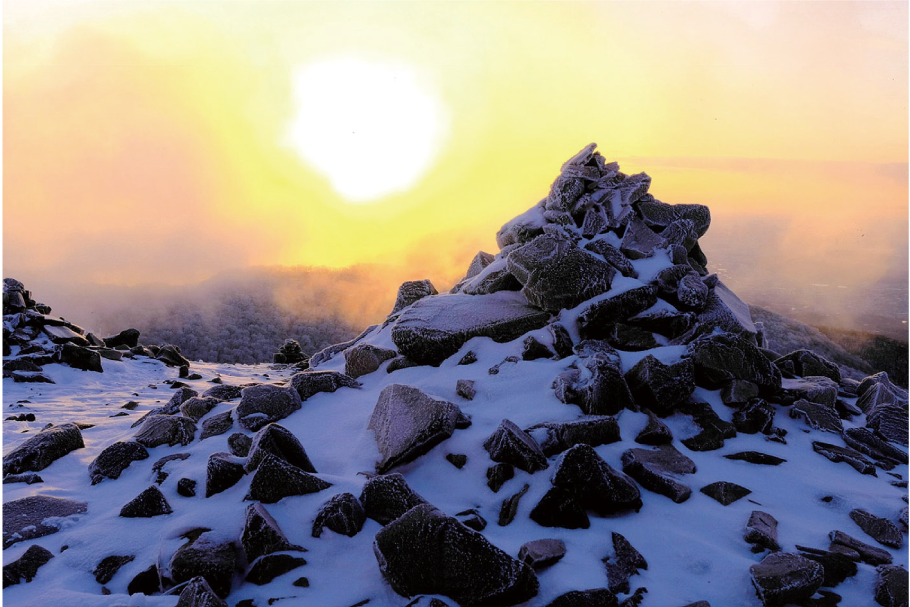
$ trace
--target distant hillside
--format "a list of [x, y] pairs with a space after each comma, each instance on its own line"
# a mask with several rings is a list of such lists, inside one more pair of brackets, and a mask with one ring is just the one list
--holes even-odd
[[845, 330], [831, 327], [819, 326], [819, 330], [845, 350], [867, 361], [873, 369], [886, 371], [893, 382], [903, 387], [908, 387], [908, 344], [885, 336], [871, 334], [866, 332]]

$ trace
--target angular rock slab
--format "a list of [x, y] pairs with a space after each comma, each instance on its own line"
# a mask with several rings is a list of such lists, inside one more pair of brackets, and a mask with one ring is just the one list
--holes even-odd
[[752, 511], [747, 523], [744, 535], [745, 541], [758, 547], [774, 551], [780, 550], [777, 529], [778, 521], [771, 515], [765, 512], [759, 511]]
[[829, 537], [832, 551], [837, 547], [842, 547], [854, 551], [854, 553], [859, 555], [860, 560], [868, 564], [873, 565], [889, 564], [893, 561], [891, 554], [885, 550], [864, 543], [841, 531], [836, 530], [829, 533]]
[[672, 365], [666, 365], [649, 353], [625, 374], [626, 382], [637, 404], [660, 415], [667, 415], [680, 403], [685, 401], [695, 389], [694, 366], [691, 360], [686, 358]]
[[[417, 281], [405, 281], [399, 288], [394, 306], [390, 315], [394, 315], [419, 300], [432, 295], [437, 295], [438, 292], [429, 279]], [[478, 256], [482, 255], [479, 252]]]
[[696, 469], [694, 462], [670, 445], [664, 445], [655, 450], [637, 449], [631, 449], [623, 453], [621, 459], [624, 472], [634, 479], [646, 489], [666, 496], [676, 503], [681, 503], [687, 500], [691, 494], [691, 489], [677, 481], [676, 476], [695, 473]]
[[547, 459], [537, 442], [529, 435], [508, 419], [504, 419], [494, 433], [484, 442], [484, 447], [489, 453], [491, 459], [495, 462], [509, 463], [520, 469], [530, 473], [545, 469], [549, 466]]
[[777, 552], [768, 555], [759, 563], [750, 567], [751, 580], [758, 596], [765, 607], [776, 607], [792, 603], [798, 603], [811, 597], [823, 583], [824, 571], [820, 564], [797, 554]]
[[16, 543], [56, 533], [60, 528], [54, 524], [44, 524], [46, 520], [50, 518], [56, 519], [86, 512], [88, 503], [48, 496], [38, 495], [17, 499], [3, 504], [3, 550]]
[[36, 472], [44, 469], [58, 459], [76, 449], [83, 448], [84, 444], [80, 429], [74, 423], [67, 423], [45, 429], [25, 441], [3, 457], [3, 474], [18, 474], [28, 471]]
[[199, 576], [203, 577], [215, 594], [222, 598], [227, 597], [231, 589], [237, 554], [236, 548], [232, 542], [214, 542], [204, 535], [178, 548], [172, 557], [169, 564], [173, 580], [178, 583], [191, 580]]
[[331, 484], [288, 463], [270, 454], [266, 454], [257, 468], [251, 481], [249, 492], [245, 499], [256, 500], [265, 503], [275, 503], [286, 497], [316, 493], [330, 487]]
[[166, 499], [157, 486], [152, 485], [141, 493], [135, 498], [124, 505], [120, 512], [120, 517], [131, 518], [149, 518], [161, 515], [171, 514], [173, 511]]
[[251, 563], [260, 557], [271, 553], [285, 551], [302, 550], [301, 547], [291, 544], [275, 520], [261, 503], [255, 503], [248, 506], [246, 512], [244, 526], [240, 539], [247, 561]]
[[246, 388], [242, 391], [241, 401], [236, 408], [240, 424], [249, 430], [256, 431], [270, 423], [281, 420], [297, 410], [301, 408], [301, 398], [297, 390], [293, 388], [283, 388], [272, 385], [260, 385]]
[[760, 390], [775, 393], [780, 389], [782, 377], [779, 370], [761, 352], [754, 344], [739, 336], [728, 333], [719, 333], [701, 336], [689, 343], [687, 349], [695, 365], [695, 377], [698, 384], [710, 388], [720, 387], [732, 380], [747, 380], [759, 386]]
[[227, 603], [214, 593], [210, 586], [203, 577], [199, 576], [192, 579], [183, 589], [180, 594], [176, 607], [227, 607]]
[[524, 430], [537, 440], [544, 455], [549, 457], [565, 451], [578, 444], [585, 444], [593, 447], [617, 442], [621, 439], [619, 426], [615, 418], [610, 416], [586, 416], [577, 420], [565, 422], [543, 422], [530, 427]]
[[366, 517], [375, 520], [381, 525], [385, 525], [398, 518], [413, 507], [428, 503], [425, 499], [410, 488], [402, 475], [398, 473], [372, 476], [364, 485], [359, 500], [364, 510]]
[[247, 472], [251, 472], [256, 469], [266, 454], [270, 454], [306, 472], [313, 473], [317, 472], [308, 457], [304, 448], [297, 438], [291, 431], [276, 423], [272, 423], [260, 429], [253, 437], [247, 455], [247, 460], [244, 467]]
[[465, 342], [474, 337], [488, 337], [499, 343], [510, 341], [530, 331], [543, 327], [549, 320], [549, 313], [527, 306], [512, 293], [499, 292], [494, 294], [473, 296], [461, 294], [434, 296], [422, 299], [403, 312], [392, 328], [392, 339], [399, 351], [410, 359], [420, 364], [437, 365], [457, 352]]
[[725, 506], [729, 505], [750, 494], [751, 490], [731, 482], [723, 481], [718, 481], [701, 488], [700, 491]]
[[328, 529], [342, 535], [353, 537], [361, 530], [366, 520], [366, 516], [362, 506], [355, 496], [349, 493], [343, 493], [334, 496], [327, 502], [321, 506], [313, 523], [312, 536], [317, 538], [321, 536], [323, 529]]
[[345, 363], [345, 374], [354, 379], [373, 372], [377, 370], [383, 362], [394, 358], [398, 355], [395, 351], [377, 347], [369, 344], [357, 344], [344, 351]]
[[147, 450], [141, 444], [134, 442], [124, 442], [118, 441], [105, 448], [89, 466], [89, 473], [93, 485], [101, 482], [104, 478], [117, 479], [120, 475], [132, 462], [147, 459], [149, 455]]
[[480, 534], [468, 528], [430, 505], [423, 505], [413, 508], [378, 532], [374, 544], [374, 551], [381, 572], [394, 591], [406, 597], [422, 594], [440, 594], [450, 597], [464, 607], [510, 606], [527, 601], [538, 594], [538, 582], [532, 569], [491, 544]]
[[518, 555], [518, 559], [535, 569], [540, 569], [551, 566], [563, 558], [566, 553], [566, 547], [564, 541], [557, 539], [541, 539], [527, 542], [520, 547]]
[[31, 545], [23, 554], [19, 559], [3, 566], [3, 588], [10, 586], [19, 584], [24, 579], [26, 583], [31, 582], [36, 576], [38, 569], [55, 557], [50, 551], [38, 545]]
[[875, 585], [874, 594], [875, 601], [884, 607], [906, 607], [908, 604], [908, 571], [903, 567], [895, 565], [882, 566], [877, 569], [878, 574]]
[[901, 531], [894, 523], [887, 519], [876, 516], [864, 510], [858, 509], [851, 511], [849, 516], [865, 533], [881, 544], [891, 548], [898, 549], [902, 548], [903, 540]]
[[374, 431], [381, 458], [376, 467], [377, 472], [384, 473], [398, 465], [412, 461], [452, 435], [456, 427], [465, 427], [469, 422], [456, 404], [434, 399], [416, 388], [400, 384], [391, 384], [381, 392], [367, 428]]
[[192, 442], [196, 431], [196, 424], [189, 418], [161, 414], [148, 417], [143, 423], [139, 431], [134, 437], [135, 442], [148, 448], [152, 448], [162, 445], [174, 446], [178, 444], [185, 446]]

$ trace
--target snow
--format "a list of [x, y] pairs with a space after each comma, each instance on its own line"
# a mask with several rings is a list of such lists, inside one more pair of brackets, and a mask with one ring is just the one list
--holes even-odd
[[[432, 397], [457, 404], [474, 421], [415, 461], [395, 468], [418, 494], [450, 515], [475, 507], [488, 522], [483, 536], [514, 557], [525, 541], [556, 538], [566, 542], [566, 558], [539, 572], [540, 594], [527, 605], [542, 606], [566, 591], [606, 586], [606, 574], [601, 559], [611, 553], [610, 532], [620, 532], [648, 560], [648, 569], [631, 578], [631, 588], [648, 587], [642, 606], [673, 606], [706, 599], [713, 605], [760, 606], [749, 579], [749, 566], [762, 560], [742, 538], [752, 509], [770, 512], [779, 522], [779, 540], [785, 551], [794, 551], [796, 544], [827, 549], [829, 532], [838, 529], [875, 546], [847, 515], [857, 507], [896, 521], [906, 490], [889, 485], [890, 475], [862, 476], [846, 464], [835, 464], [812, 451], [811, 440], [839, 441], [838, 437], [809, 430], [778, 406], [775, 425], [788, 430], [787, 445], [766, 441], [762, 435], [740, 435], [715, 452], [691, 452], [678, 442], [698, 432], [690, 418], [679, 413], [664, 420], [674, 433], [674, 445], [697, 464], [697, 472], [679, 479], [693, 489], [692, 497], [681, 505], [642, 489], [642, 511], [609, 518], [591, 517], [591, 529], [542, 528], [527, 516], [549, 488], [554, 467], [531, 474], [518, 470], [496, 495], [486, 486], [486, 470], [492, 463], [482, 444], [505, 418], [525, 429], [535, 423], [578, 419], [579, 408], [557, 401], [551, 381], [575, 359], [535, 360], [503, 365], [495, 376], [487, 370], [510, 355], [520, 356], [524, 336], [506, 344], [473, 337], [437, 368], [413, 367], [386, 374], [387, 362], [377, 371], [359, 378], [363, 388], [315, 394], [281, 423], [298, 437], [321, 478], [334, 485], [320, 493], [286, 498], [266, 507], [293, 544], [306, 546], [307, 565], [260, 587], [235, 579], [229, 605], [250, 597], [263, 606], [271, 597], [298, 597], [277, 603], [344, 607], [368, 598], [377, 606], [406, 604], [382, 579], [371, 545], [380, 525], [371, 519], [353, 539], [326, 530], [318, 540], [309, 536], [318, 507], [340, 492], [360, 494], [365, 478], [357, 472], [373, 471], [380, 455], [368, 423], [382, 388], [394, 383], [412, 385]], [[7, 414], [36, 413], [36, 422], [3, 422], [5, 454], [46, 425], [74, 421], [96, 425], [83, 431], [85, 445], [40, 472], [45, 483], [3, 485], [4, 502], [39, 493], [88, 502], [88, 512], [64, 519], [59, 533], [11, 546], [4, 555], [9, 563], [35, 543], [48, 548], [56, 557], [39, 570], [35, 581], [7, 588], [3, 594], [10, 605], [34, 605], [174, 607], [177, 596], [126, 597], [127, 582], [155, 561], [165, 565], [183, 541], [179, 535], [195, 527], [210, 527], [213, 541], [240, 541], [250, 476], [223, 492], [204, 499], [205, 465], [211, 453], [228, 451], [227, 436], [243, 430], [237, 423], [228, 433], [184, 446], [152, 448], [148, 459], [134, 462], [117, 479], [91, 486], [87, 467], [105, 446], [136, 434], [130, 425], [146, 412], [165, 403], [173, 393], [162, 381], [177, 378], [177, 371], [155, 360], [105, 361], [103, 375], [54, 364], [44, 368], [57, 384], [17, 384], [4, 379], [3, 404]], [[154, 482], [153, 464], [164, 455], [189, 452], [189, 458], [167, 464], [168, 478], [160, 487], [175, 513], [148, 519], [119, 518], [120, 508]], [[200, 393], [212, 385], [206, 381], [219, 374], [226, 384], [287, 381], [293, 369], [194, 362], [191, 368], [205, 379], [186, 382]], [[594, 448], [609, 465], [620, 471], [620, 457], [647, 422], [646, 415], [625, 410], [617, 416], [623, 441]], [[835, 588], [845, 605], [870, 604], [875, 568], [860, 563], [858, 575]], [[736, 482], [753, 493], [725, 508], [697, 490], [721, 479]], [[104, 597], [91, 572], [102, 558], [112, 555], [137, 555], [106, 585], [114, 594]], [[501, 503], [528, 482], [531, 489], [521, 500], [515, 521], [505, 528], [496, 524]], [[781, 466], [764, 466], [724, 459], [722, 455], [751, 449], [787, 459]], [[731, 421], [733, 410], [722, 404], [718, 392], [697, 388], [692, 398], [709, 403], [724, 420]], [[634, 263], [645, 279], [670, 261], [657, 255]], [[686, 350], [682, 345], [651, 350], [662, 363], [674, 363]], [[177, 495], [176, 482], [184, 476], [198, 481], [196, 498]], [[477, 395], [470, 402], [454, 393], [457, 379], [473, 380]], [[363, 342], [391, 348], [390, 326], [371, 333]], [[608, 296], [641, 285], [640, 280], [617, 278]], [[625, 371], [650, 352], [619, 352]], [[467, 454], [467, 464], [460, 471], [444, 458], [447, 453]], [[339, 353], [319, 369], [343, 371], [344, 357]], [[140, 404], [125, 417], [112, 417], [130, 399]], [[887, 549], [897, 563], [907, 562], [907, 548]], [[456, 364], [469, 349], [477, 354], [478, 362], [465, 366]], [[219, 404], [199, 422], [230, 409], [235, 402]], [[563, 311], [563, 323], [573, 333], [575, 311]], [[291, 585], [300, 575], [309, 578], [309, 589]], [[546, 330], [531, 333], [547, 344]], [[907, 465], [891, 470], [907, 478]], [[844, 426], [862, 426], [861, 415]]]

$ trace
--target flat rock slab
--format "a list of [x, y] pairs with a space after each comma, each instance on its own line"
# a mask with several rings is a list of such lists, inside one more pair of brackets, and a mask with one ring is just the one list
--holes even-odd
[[664, 445], [655, 450], [637, 449], [631, 449], [623, 453], [621, 460], [624, 472], [634, 479], [646, 489], [666, 496], [676, 503], [681, 503], [687, 500], [691, 494], [691, 489], [675, 480], [679, 475], [692, 474], [697, 470], [693, 461], [681, 453], [671, 445]]
[[381, 392], [367, 428], [374, 431], [381, 458], [376, 467], [377, 472], [383, 473], [400, 464], [412, 461], [452, 435], [457, 426], [464, 426], [469, 423], [457, 405], [430, 397], [416, 388], [399, 384], [392, 384]]
[[765, 607], [773, 607], [785, 605], [789, 603], [799, 603], [811, 597], [823, 583], [824, 571], [820, 564], [797, 554], [776, 552], [768, 555], [759, 563], [750, 567], [751, 580], [757, 594]]
[[908, 603], [908, 571], [903, 567], [895, 565], [884, 566], [879, 567], [877, 571], [878, 575], [876, 580], [874, 597], [877, 603], [885, 607], [906, 607]]
[[787, 460], [778, 457], [763, 453], [754, 451], [746, 451], [725, 455], [726, 459], [742, 461], [758, 465], [769, 465], [776, 466], [786, 462]]
[[44, 524], [48, 518], [62, 518], [86, 512], [87, 508], [87, 503], [49, 496], [37, 495], [14, 500], [3, 504], [3, 549], [7, 548], [18, 542], [32, 539], [52, 534], [59, 531], [59, 527], [52, 523]]
[[903, 543], [901, 530], [894, 523], [887, 519], [873, 515], [866, 510], [856, 509], [850, 512], [850, 518], [868, 535], [884, 546], [896, 549], [900, 549]]
[[732, 380], [745, 380], [756, 384], [761, 391], [776, 392], [780, 389], [782, 377], [779, 370], [764, 355], [755, 344], [744, 338], [730, 333], [702, 335], [688, 344], [688, 352], [694, 363], [696, 383], [708, 388], [721, 387]]
[[723, 481], [718, 481], [701, 488], [699, 491], [714, 499], [724, 506], [731, 504], [751, 493], [751, 490], [731, 482]]
[[773, 516], [768, 513], [760, 511], [752, 511], [747, 523], [744, 535], [745, 541], [758, 547], [774, 551], [780, 550], [777, 529], [778, 522]]
[[178, 444], [185, 446], [192, 442], [196, 431], [196, 425], [194, 421], [188, 418], [164, 414], [149, 416], [143, 423], [138, 433], [134, 436], [134, 440], [145, 447], [152, 448], [162, 445], [174, 446]]
[[875, 476], [877, 476], [874, 465], [870, 462], [859, 452], [847, 447], [842, 447], [835, 445], [818, 441], [813, 441], [812, 446], [814, 451], [825, 457], [831, 461], [837, 463], [843, 462], [848, 464], [860, 473]]
[[837, 547], [842, 547], [853, 551], [859, 555], [859, 559], [868, 564], [875, 565], [889, 564], [893, 561], [891, 554], [885, 550], [867, 544], [839, 530], [831, 531], [829, 535], [832, 552]]
[[840, 434], [843, 432], [843, 425], [836, 411], [831, 407], [802, 399], [795, 402], [792, 406], [790, 412], [790, 417], [796, 419], [803, 419], [808, 426], [813, 429]]
[[83, 448], [84, 444], [81, 432], [77, 425], [72, 423], [68, 423], [45, 429], [22, 443], [3, 458], [3, 474], [18, 474], [28, 471], [36, 472], [42, 470], [58, 459], [76, 449]]
[[566, 547], [564, 541], [557, 539], [541, 539], [527, 542], [520, 547], [518, 555], [518, 559], [536, 569], [541, 569], [553, 565], [564, 557], [566, 553]]
[[491, 544], [480, 534], [468, 528], [430, 505], [421, 505], [412, 509], [380, 530], [375, 536], [374, 551], [382, 574], [395, 592], [406, 597], [422, 594], [439, 594], [450, 597], [464, 607], [491, 607], [495, 605], [506, 607], [527, 601], [538, 594], [538, 582], [532, 569]]
[[257, 500], [266, 503], [275, 503], [286, 497], [316, 493], [330, 487], [331, 484], [289, 463], [270, 454], [266, 454], [254, 473], [246, 499]]
[[392, 339], [399, 351], [410, 359], [420, 364], [437, 365], [458, 351], [465, 342], [474, 337], [488, 337], [497, 342], [506, 342], [517, 338], [532, 330], [542, 328], [549, 320], [549, 313], [527, 306], [514, 293], [498, 292], [492, 294], [474, 296], [459, 294], [426, 297], [402, 312], [392, 329]]

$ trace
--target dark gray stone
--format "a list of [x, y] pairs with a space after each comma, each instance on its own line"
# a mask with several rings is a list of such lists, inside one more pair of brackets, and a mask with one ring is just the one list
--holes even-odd
[[34, 473], [25, 473], [21, 474], [6, 475], [3, 479], [3, 484], [21, 483], [25, 483], [29, 485], [44, 482], [42, 477]]
[[708, 295], [704, 309], [698, 314], [698, 321], [701, 332], [710, 333], [715, 329], [720, 329], [725, 332], [738, 335], [755, 345], [757, 330], [751, 318], [751, 314], [747, 305], [743, 302], [721, 282], [718, 282]]
[[728, 459], [744, 461], [752, 464], [763, 465], [771, 465], [775, 466], [786, 462], [787, 460], [774, 456], [754, 451], [746, 451], [723, 456]]
[[233, 543], [227, 542], [216, 542], [209, 540], [204, 534], [177, 549], [169, 563], [172, 578], [175, 583], [179, 583], [191, 580], [198, 576], [204, 578], [215, 594], [222, 598], [226, 597], [230, 593], [237, 556], [237, 550]]
[[694, 366], [691, 360], [686, 358], [672, 365], [663, 364], [650, 353], [625, 374], [625, 380], [637, 404], [662, 416], [669, 414], [679, 404], [689, 398], [695, 388], [694, 373]]
[[134, 560], [136, 556], [130, 555], [120, 556], [114, 555], [103, 558], [93, 571], [96, 581], [100, 584], [107, 584], [116, 574], [122, 566]]
[[740, 409], [733, 413], [733, 423], [737, 431], [746, 434], [755, 434], [760, 432], [768, 435], [772, 431], [775, 408], [762, 399], [758, 398], [754, 398]]
[[89, 466], [89, 473], [93, 485], [101, 482], [104, 478], [117, 479], [120, 475], [132, 462], [147, 459], [149, 455], [145, 447], [135, 442], [124, 442], [118, 441], [105, 448]]
[[605, 588], [598, 588], [581, 591], [571, 591], [559, 596], [545, 607], [618, 607], [618, 601], [615, 594]]
[[184, 497], [194, 497], [196, 494], [195, 488], [197, 484], [195, 480], [190, 479], [186, 478], [182, 478], [178, 480], [177, 487], [177, 493]]
[[530, 485], [526, 483], [518, 492], [507, 498], [503, 501], [500, 509], [498, 521], [498, 526], [507, 526], [513, 521], [516, 515], [521, 498], [529, 491]]
[[550, 350], [550, 348], [539, 342], [534, 336], [527, 336], [523, 342], [522, 359], [527, 361], [531, 360], [535, 360], [543, 358], [551, 358], [555, 356], [554, 352]]
[[84, 447], [83, 439], [79, 428], [73, 422], [43, 429], [36, 435], [26, 440], [3, 457], [3, 474], [18, 474], [29, 471], [36, 472], [45, 469], [58, 459], [73, 451]]
[[514, 477], [514, 468], [511, 464], [499, 463], [488, 468], [486, 475], [488, 480], [487, 485], [494, 493], [497, 493], [503, 484]]
[[745, 404], [752, 399], [759, 396], [759, 389], [757, 385], [749, 381], [734, 379], [725, 384], [721, 389], [721, 399], [726, 404], [732, 406]]
[[116, 335], [104, 338], [103, 339], [104, 345], [110, 348], [115, 348], [118, 346], [124, 346], [131, 348], [138, 346], [138, 341], [140, 336], [140, 332], [137, 329], [131, 328], [122, 331]]
[[509, 420], [504, 419], [494, 433], [485, 441], [484, 446], [493, 461], [507, 463], [527, 472], [531, 473], [548, 468], [547, 459], [537, 442], [529, 435]]
[[580, 444], [595, 446], [612, 443], [621, 440], [619, 427], [615, 418], [608, 416], [590, 416], [567, 422], [545, 422], [529, 427], [525, 431], [533, 436], [537, 441], [544, 455], [548, 457], [561, 453], [574, 446]]
[[855, 509], [850, 512], [850, 518], [868, 535], [884, 546], [896, 549], [901, 549], [903, 542], [901, 530], [893, 523], [889, 520], [872, 514], [867, 511], [860, 509]]
[[168, 415], [156, 415], [146, 418], [133, 440], [149, 449], [162, 445], [174, 446], [178, 444], [184, 446], [188, 445], [193, 441], [197, 425], [191, 419], [187, 418]]
[[681, 503], [687, 500], [691, 494], [691, 489], [676, 480], [680, 475], [695, 473], [696, 469], [694, 462], [670, 445], [664, 445], [654, 450], [638, 449], [631, 449], [624, 452], [621, 458], [623, 471], [638, 482], [644, 488], [667, 497], [676, 503]]
[[871, 565], [891, 564], [892, 560], [891, 554], [885, 550], [864, 543], [841, 531], [836, 530], [829, 533], [829, 537], [831, 544], [830, 550], [834, 551], [836, 547], [841, 547], [846, 548], [858, 554], [861, 561]]
[[655, 415], [649, 411], [648, 414], [648, 423], [639, 434], [635, 438], [636, 443], [654, 446], [668, 444], [672, 442], [673, 436], [668, 426], [664, 423]]
[[331, 484], [296, 467], [270, 454], [265, 454], [254, 474], [250, 485], [250, 489], [246, 499], [257, 500], [266, 503], [274, 503], [286, 497], [314, 493], [321, 491], [331, 486]]
[[780, 397], [782, 403], [789, 404], [801, 399], [824, 405], [833, 409], [837, 401], [838, 385], [827, 377], [821, 376], [810, 376], [800, 379], [783, 379]]
[[625, 537], [618, 533], [612, 532], [612, 541], [615, 555], [603, 559], [606, 570], [610, 592], [627, 594], [630, 590], [629, 578], [640, 570], [648, 570], [648, 563], [644, 558], [631, 544]]
[[472, 400], [476, 394], [473, 380], [459, 379], [456, 383], [456, 394], [468, 400]]
[[281, 420], [297, 410], [301, 408], [301, 398], [296, 388], [283, 388], [273, 385], [266, 384], [245, 388], [242, 392], [241, 401], [237, 407], [237, 412], [240, 424], [249, 430], [256, 431], [270, 423]]
[[768, 513], [760, 511], [752, 511], [750, 516], [746, 525], [744, 537], [745, 541], [758, 547], [774, 551], [780, 550], [778, 539], [777, 529], [778, 521]]
[[896, 565], [878, 567], [874, 593], [875, 602], [884, 607], [908, 607], [908, 572], [904, 567]]
[[312, 531], [312, 537], [320, 537], [324, 528], [345, 536], [352, 537], [360, 532], [366, 520], [366, 516], [362, 506], [355, 496], [349, 493], [343, 493], [334, 496], [327, 502], [320, 507], [313, 524]]
[[428, 503], [425, 499], [410, 488], [402, 475], [397, 473], [382, 475], [371, 476], [364, 485], [359, 500], [362, 505], [366, 517], [375, 520], [381, 525], [385, 525], [398, 518], [413, 507]]
[[210, 497], [227, 489], [235, 485], [245, 474], [243, 461], [228, 453], [214, 453], [208, 459], [206, 471], [206, 493], [205, 497]]
[[646, 223], [636, 216], [633, 216], [629, 222], [623, 237], [620, 250], [627, 258], [635, 260], [652, 256], [656, 248], [665, 246], [666, 244], [663, 238], [652, 230]]
[[215, 436], [221, 435], [229, 431], [233, 426], [233, 409], [215, 415], [203, 421], [200, 436], [200, 440]]
[[270, 454], [306, 472], [317, 474], [317, 471], [309, 459], [304, 448], [295, 435], [279, 424], [273, 423], [262, 428], [253, 436], [248, 453], [245, 470], [251, 472], [256, 469], [266, 454]]
[[673, 339], [678, 338], [694, 327], [696, 318], [692, 312], [675, 312], [667, 310], [660, 310], [655, 312], [647, 312], [639, 314], [628, 319], [627, 323], [632, 326]]
[[396, 351], [381, 348], [367, 344], [357, 344], [344, 351], [345, 361], [345, 371], [346, 375], [354, 379], [378, 370], [382, 363], [398, 356]]
[[563, 558], [566, 553], [566, 547], [564, 541], [557, 539], [540, 539], [527, 542], [520, 547], [518, 555], [518, 559], [527, 564], [536, 570], [545, 568], [554, 564]]
[[839, 367], [834, 363], [822, 357], [807, 349], [801, 349], [792, 352], [774, 361], [775, 365], [783, 370], [786, 366], [793, 369], [790, 372], [801, 377], [812, 376], [825, 376], [839, 384], [841, 380], [841, 375]]
[[577, 349], [581, 349], [575, 368], [571, 367], [556, 378], [553, 384], [555, 394], [562, 403], [578, 405], [586, 415], [613, 415], [626, 408], [636, 409], [637, 406], [623, 376], [619, 355], [608, 345], [600, 342], [602, 349], [596, 352], [589, 352], [584, 347], [592, 342], [582, 342]]
[[16, 543], [52, 534], [60, 530], [57, 520], [45, 523], [46, 519], [54, 519], [66, 517], [86, 512], [87, 504], [83, 502], [43, 495], [36, 495], [22, 498], [3, 503], [3, 550]]
[[282, 554], [270, 554], [262, 557], [254, 562], [245, 578], [245, 581], [261, 586], [269, 583], [276, 578], [302, 566], [306, 564], [305, 558]]
[[809, 427], [818, 430], [841, 434], [843, 431], [843, 425], [839, 417], [834, 409], [818, 403], [805, 400], [798, 400], [792, 406], [789, 414], [791, 418], [799, 419], [803, 419]]
[[156, 486], [152, 485], [122, 507], [120, 514], [121, 517], [130, 518], [149, 518], [161, 515], [171, 514], [173, 511], [162, 493]]
[[813, 441], [812, 446], [814, 451], [825, 457], [831, 461], [837, 463], [843, 462], [848, 464], [862, 474], [877, 476], [874, 465], [870, 462], [859, 452], [847, 447], [842, 447], [835, 445], [818, 441]]
[[696, 384], [713, 389], [722, 386], [735, 379], [750, 381], [758, 386], [762, 392], [776, 393], [781, 387], [781, 376], [779, 371], [759, 350], [756, 346], [745, 339], [729, 333], [702, 335], [688, 344], [688, 351], [695, 365]]
[[214, 408], [221, 401], [213, 397], [197, 397], [190, 397], [180, 405], [180, 411], [183, 416], [191, 419], [197, 422]]
[[822, 565], [824, 569], [824, 580], [821, 586], [828, 587], [835, 587], [847, 578], [856, 575], [858, 569], [855, 561], [849, 557], [840, 553], [817, 549], [796, 545], [801, 555]]
[[155, 355], [155, 359], [163, 361], [168, 366], [173, 366], [178, 367], [185, 366], [189, 366], [190, 362], [180, 352], [179, 347], [171, 344], [163, 344]]
[[781, 552], [768, 554], [760, 563], [750, 567], [751, 580], [758, 596], [765, 607], [772, 607], [801, 602], [813, 596], [823, 582], [824, 574], [822, 566], [815, 562], [797, 554]]
[[581, 313], [576, 321], [580, 337], [584, 339], [600, 339], [610, 335], [613, 325], [627, 320], [643, 312], [655, 304], [657, 300], [656, 289], [650, 285], [631, 289], [592, 304]]
[[203, 392], [201, 396], [208, 397], [212, 397], [226, 401], [240, 398], [243, 386], [221, 384], [212, 387]]
[[908, 464], [908, 456], [906, 452], [892, 445], [867, 428], [849, 428], [844, 432], [843, 437], [848, 446], [877, 460], [897, 464]]
[[725, 481], [718, 481], [701, 488], [700, 491], [725, 506], [729, 505], [750, 494], [751, 490], [731, 482]]
[[192, 579], [183, 589], [180, 594], [176, 607], [227, 607], [227, 603], [217, 596], [204, 578], [200, 576]]
[[3, 566], [3, 588], [21, 583], [22, 579], [27, 583], [31, 582], [37, 575], [38, 569], [54, 558], [53, 554], [48, 550], [38, 545], [31, 545], [23, 554], [19, 559], [18, 559]]
[[389, 315], [394, 315], [422, 298], [438, 294], [438, 292], [429, 280], [425, 280], [404, 282], [399, 288], [395, 303], [392, 311]]
[[240, 540], [247, 561], [251, 563], [262, 556], [277, 552], [302, 550], [302, 548], [290, 543], [278, 524], [263, 505], [259, 503], [255, 503], [248, 506], [246, 511], [244, 525]]
[[619, 249], [610, 244], [605, 240], [593, 240], [586, 245], [585, 249], [601, 256], [611, 265], [624, 276], [628, 277], [637, 278], [638, 274], [631, 263]]

